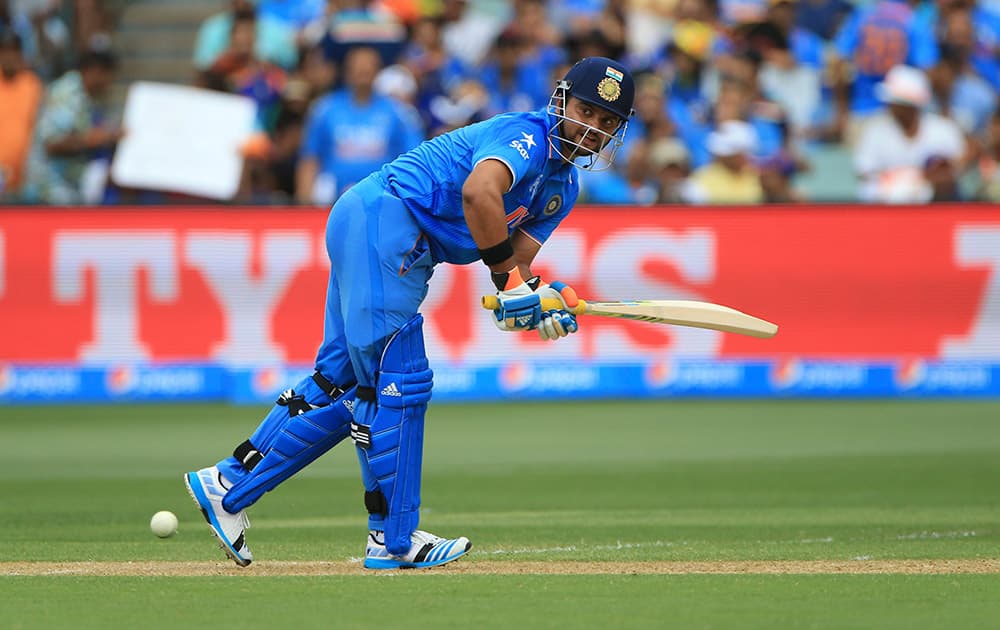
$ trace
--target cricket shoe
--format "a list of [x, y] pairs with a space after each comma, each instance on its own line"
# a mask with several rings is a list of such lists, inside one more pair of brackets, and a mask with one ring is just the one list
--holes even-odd
[[200, 509], [223, 550], [236, 564], [242, 567], [248, 566], [252, 560], [252, 554], [245, 540], [245, 529], [250, 526], [249, 520], [243, 510], [235, 514], [228, 513], [221, 504], [228, 490], [226, 482], [215, 465], [195, 472], [188, 472], [185, 476], [185, 483], [191, 496]]
[[364, 564], [365, 569], [426, 568], [444, 564], [455, 560], [466, 554], [472, 546], [468, 538], [445, 539], [421, 530], [415, 530], [411, 536], [411, 548], [405, 555], [394, 556], [389, 553], [384, 544], [384, 532], [374, 530], [369, 533]]

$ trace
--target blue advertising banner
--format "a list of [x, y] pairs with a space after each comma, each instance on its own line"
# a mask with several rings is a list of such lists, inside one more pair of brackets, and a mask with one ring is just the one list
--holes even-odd
[[[773, 397], [804, 398], [945, 397], [975, 398], [1000, 397], [1000, 363], [906, 361], [902, 362], [766, 361], [725, 361], [677, 360], [664, 362], [617, 364], [544, 364], [528, 362], [510, 362], [500, 366], [458, 367], [447, 366], [435, 368], [434, 401], [441, 402], [508, 400], [543, 400], [565, 398], [682, 398]], [[215, 365], [181, 365], [84, 367], [7, 365], [0, 367], [0, 403], [145, 402], [168, 401], [223, 401], [241, 404], [270, 403], [280, 392], [312, 374], [310, 367], [269, 366], [233, 369]]]

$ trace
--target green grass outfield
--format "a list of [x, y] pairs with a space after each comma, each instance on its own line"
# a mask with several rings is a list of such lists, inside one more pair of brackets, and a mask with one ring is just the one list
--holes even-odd
[[[213, 463], [251, 432], [264, 408], [212, 405], [0, 407], [0, 628], [247, 628], [302, 627], [553, 628], [604, 627], [763, 628], [1000, 628], [1000, 402], [664, 401], [555, 404], [432, 405], [426, 429], [422, 527], [444, 536], [467, 535], [474, 551], [454, 565], [427, 571], [365, 573], [359, 566], [365, 540], [365, 517], [353, 446], [342, 445], [252, 507], [248, 537], [256, 562], [242, 571], [225, 559], [183, 488], [182, 473]], [[171, 539], [157, 539], [148, 530], [149, 517], [164, 508], [180, 517], [180, 531]]]

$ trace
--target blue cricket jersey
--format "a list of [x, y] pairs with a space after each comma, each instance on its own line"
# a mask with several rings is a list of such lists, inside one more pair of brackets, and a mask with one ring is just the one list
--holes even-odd
[[401, 199], [427, 237], [434, 262], [466, 264], [479, 259], [478, 249], [465, 222], [462, 201], [462, 187], [471, 170], [483, 160], [496, 159], [505, 164], [513, 175], [512, 188], [502, 196], [509, 234], [518, 228], [538, 242], [544, 243], [575, 203], [580, 190], [574, 166], [561, 159], [548, 145], [548, 132], [557, 121], [543, 110], [505, 114], [446, 133], [423, 143], [383, 167], [379, 173], [391, 193]]
[[334, 177], [338, 195], [391, 160], [417, 145], [423, 139], [418, 120], [408, 114], [402, 106], [389, 97], [376, 94], [366, 103], [356, 103], [348, 90], [341, 89], [318, 99], [311, 109], [306, 121], [300, 155], [317, 160], [320, 172]]
[[905, 63], [925, 70], [938, 62], [939, 52], [933, 28], [917, 18], [908, 3], [897, 0], [881, 0], [873, 5], [857, 9], [849, 16], [834, 40], [834, 47], [839, 57], [853, 61], [856, 73], [852, 89], [851, 108], [852, 112], [865, 113], [880, 109], [884, 105], [875, 96], [875, 85], [879, 83], [893, 66]]

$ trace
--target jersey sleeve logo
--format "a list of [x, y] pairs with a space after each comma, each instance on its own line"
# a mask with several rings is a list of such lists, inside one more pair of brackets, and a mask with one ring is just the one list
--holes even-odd
[[522, 137], [511, 141], [509, 146], [515, 149], [525, 161], [530, 159], [529, 150], [537, 144], [534, 139], [533, 134], [522, 132]]

